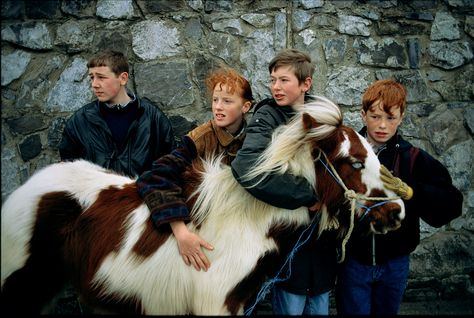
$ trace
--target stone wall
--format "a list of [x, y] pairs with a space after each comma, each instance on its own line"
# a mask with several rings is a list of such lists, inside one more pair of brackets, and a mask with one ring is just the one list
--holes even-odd
[[2, 0], [1, 57], [2, 115], [1, 139], [2, 149], [2, 200], [38, 169], [59, 159], [57, 147], [65, 120], [79, 107], [93, 99], [87, 74], [86, 60], [99, 49], [107, 47], [123, 50], [129, 58], [132, 66], [129, 88], [159, 105], [171, 119], [176, 132], [180, 136], [211, 117], [210, 108], [203, 82], [208, 70], [220, 62], [239, 69], [251, 82], [257, 100], [269, 95], [267, 65], [276, 52], [285, 47], [294, 47], [309, 52], [317, 65], [312, 93], [328, 96], [343, 108], [346, 124], [361, 128], [359, 112], [362, 94], [370, 83], [381, 78], [394, 78], [408, 87], [408, 113], [400, 129], [407, 139], [428, 151], [448, 167], [455, 184], [464, 194], [464, 215], [438, 230], [422, 223], [423, 241], [413, 255], [410, 280], [406, 296], [407, 301], [473, 297], [474, 250], [473, 237], [474, 193], [473, 174], [474, 140], [474, 71], [473, 67], [474, 5], [470, 0], [419, 1], [375, 0], [344, 1], [304, 0], [155, 0], [45, 0], [41, 1]]

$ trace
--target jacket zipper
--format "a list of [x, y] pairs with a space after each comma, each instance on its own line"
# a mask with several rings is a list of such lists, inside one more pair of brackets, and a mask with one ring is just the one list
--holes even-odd
[[375, 248], [375, 235], [376, 234], [372, 233], [372, 265], [375, 266], [376, 266]]

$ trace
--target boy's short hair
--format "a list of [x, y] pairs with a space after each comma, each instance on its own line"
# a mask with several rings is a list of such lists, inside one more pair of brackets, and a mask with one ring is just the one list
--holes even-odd
[[117, 51], [108, 49], [101, 51], [94, 55], [88, 62], [87, 67], [89, 68], [105, 66], [109, 67], [113, 73], [117, 76], [124, 72], [129, 73], [129, 65], [127, 59], [122, 52]]
[[372, 106], [375, 102], [380, 100], [383, 105], [383, 110], [387, 113], [391, 115], [390, 108], [397, 105], [400, 109], [400, 114], [403, 114], [405, 112], [406, 104], [406, 100], [407, 92], [404, 86], [398, 83], [393, 80], [387, 79], [376, 81], [370, 85], [364, 94], [362, 100], [362, 107], [365, 112], [369, 111]]
[[295, 49], [285, 49], [281, 51], [271, 60], [268, 68], [270, 73], [282, 66], [289, 66], [293, 67], [296, 76], [300, 84], [308, 77], [312, 78], [315, 68], [309, 55], [305, 53]]
[[251, 87], [247, 79], [245, 78], [235, 70], [231, 68], [221, 65], [219, 68], [211, 72], [208, 76], [206, 80], [206, 87], [211, 97], [214, 89], [217, 84], [223, 85], [227, 85], [230, 94], [234, 94], [236, 91], [247, 101], [253, 102], [253, 96]]

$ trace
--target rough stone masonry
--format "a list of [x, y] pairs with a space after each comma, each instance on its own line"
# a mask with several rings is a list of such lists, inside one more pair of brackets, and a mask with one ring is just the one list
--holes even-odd
[[82, 0], [3, 0], [1, 6], [1, 59], [2, 115], [1, 136], [2, 152], [1, 189], [3, 199], [39, 168], [59, 160], [57, 147], [65, 121], [74, 111], [93, 98], [88, 79], [86, 63], [89, 57], [100, 48], [110, 47], [124, 51], [131, 61], [132, 69], [129, 88], [160, 106], [171, 119], [178, 137], [211, 117], [210, 105], [205, 94], [204, 79], [209, 69], [222, 62], [241, 71], [251, 82], [257, 101], [269, 95], [267, 65], [276, 52], [285, 47], [294, 47], [309, 52], [316, 64], [312, 93], [327, 96], [342, 107], [346, 124], [358, 129], [362, 125], [359, 114], [362, 93], [373, 80], [391, 77], [408, 87], [408, 115], [401, 127], [402, 134], [414, 144], [427, 150], [448, 167], [455, 184], [465, 195], [463, 216], [438, 230], [422, 224], [423, 241], [412, 255], [411, 274], [404, 301], [434, 301], [456, 299], [474, 299], [473, 277], [474, 273], [474, 174], [473, 170], [474, 148], [474, 73], [473, 62], [474, 24], [474, 2], [467, 0], [365, 0], [339, 1], [317, 0]]

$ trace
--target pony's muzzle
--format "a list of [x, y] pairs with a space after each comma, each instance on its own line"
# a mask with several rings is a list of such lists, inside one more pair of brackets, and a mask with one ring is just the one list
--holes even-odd
[[396, 202], [402, 200], [394, 200], [386, 203], [374, 209], [369, 213], [370, 227], [372, 232], [379, 234], [385, 234], [389, 231], [397, 230], [401, 225], [402, 220], [403, 220], [405, 215], [403, 202]]

